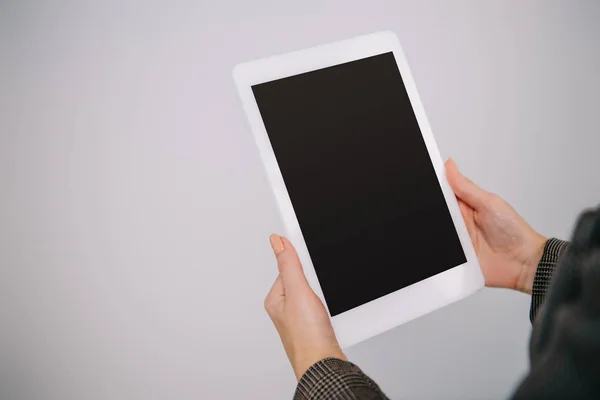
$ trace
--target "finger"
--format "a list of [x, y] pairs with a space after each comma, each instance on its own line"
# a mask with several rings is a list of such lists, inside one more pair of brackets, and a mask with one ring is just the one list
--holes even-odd
[[308, 284], [295, 248], [288, 239], [275, 235], [271, 235], [270, 242], [277, 259], [278, 266], [285, 290], [294, 290], [294, 288], [304, 287]]
[[265, 299], [264, 304], [265, 309], [271, 318], [275, 315], [280, 308], [285, 296], [285, 291], [281, 277], [281, 275], [278, 275]]
[[446, 175], [449, 183], [458, 198], [464, 201], [467, 205], [476, 210], [482, 208], [485, 204], [486, 199], [489, 195], [489, 193], [478, 186], [469, 179], [460, 173], [456, 164], [453, 159], [449, 159], [446, 163]]
[[474, 218], [474, 210], [470, 206], [460, 199], [458, 199], [458, 203], [464, 220], [467, 227], [467, 229], [472, 240], [474, 240], [475, 231]]

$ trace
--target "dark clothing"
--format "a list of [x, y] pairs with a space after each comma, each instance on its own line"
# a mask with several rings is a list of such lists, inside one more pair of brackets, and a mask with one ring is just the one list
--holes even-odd
[[554, 274], [544, 303], [535, 319], [530, 344], [530, 372], [513, 395], [513, 399], [600, 399], [600, 209], [583, 213], [580, 218], [570, 244], [562, 256]]
[[[513, 400], [530, 399], [600, 399], [600, 210], [587, 211], [581, 216], [570, 244], [556, 239], [548, 240], [537, 269], [533, 285], [530, 317], [533, 323], [533, 329], [530, 345], [530, 371], [513, 395]], [[356, 366], [349, 362], [331, 358], [322, 360], [311, 366], [299, 381], [294, 399], [329, 400], [337, 399], [376, 400], [388, 399], [375, 382], [368, 377]]]

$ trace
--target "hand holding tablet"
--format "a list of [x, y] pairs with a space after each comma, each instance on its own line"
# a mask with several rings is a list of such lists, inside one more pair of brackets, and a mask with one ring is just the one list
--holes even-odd
[[311, 365], [325, 358], [346, 359], [337, 341], [328, 315], [323, 304], [310, 287], [303, 273], [302, 265], [293, 246], [288, 240], [277, 235], [271, 235], [270, 240], [273, 251], [276, 257], [279, 274], [265, 300], [265, 307], [278, 332], [291, 365], [298, 380]]
[[384, 32], [239, 65], [235, 68], [234, 77], [291, 242], [295, 244], [308, 283], [325, 306], [340, 345], [347, 347], [472, 294], [484, 286], [483, 276], [456, 199], [445, 178], [444, 167], [399, 43], [393, 33]]

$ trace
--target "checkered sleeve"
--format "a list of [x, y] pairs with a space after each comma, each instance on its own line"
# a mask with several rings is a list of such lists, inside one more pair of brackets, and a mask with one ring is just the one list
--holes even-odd
[[382, 400], [389, 400], [386, 396], [380, 389], [376, 383], [367, 376], [355, 365], [347, 361], [333, 358], [326, 358], [316, 363], [310, 367], [302, 377], [299, 382], [294, 396], [294, 400]]
[[555, 238], [551, 238], [546, 242], [542, 257], [538, 265], [534, 279], [532, 291], [532, 295], [530, 313], [530, 320], [533, 322], [546, 297], [554, 272], [561, 255], [567, 247], [569, 243]]

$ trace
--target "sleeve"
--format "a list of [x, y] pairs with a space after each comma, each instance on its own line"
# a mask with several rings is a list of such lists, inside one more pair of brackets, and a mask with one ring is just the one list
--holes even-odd
[[294, 396], [294, 400], [328, 400], [341, 399], [364, 400], [388, 400], [388, 398], [380, 389], [376, 383], [367, 376], [355, 365], [349, 362], [334, 358], [326, 358], [316, 363], [309, 368], [302, 377], [299, 382]]
[[515, 392], [513, 400], [550, 399], [600, 399], [600, 329], [600, 209], [586, 212], [580, 217], [571, 242], [562, 255], [554, 271], [547, 295], [534, 321], [530, 344], [530, 371]]
[[568, 246], [568, 242], [560, 240], [555, 238], [551, 238], [546, 242], [541, 260], [538, 265], [534, 279], [532, 291], [530, 314], [530, 319], [532, 323], [544, 301], [557, 264], [561, 256]]

